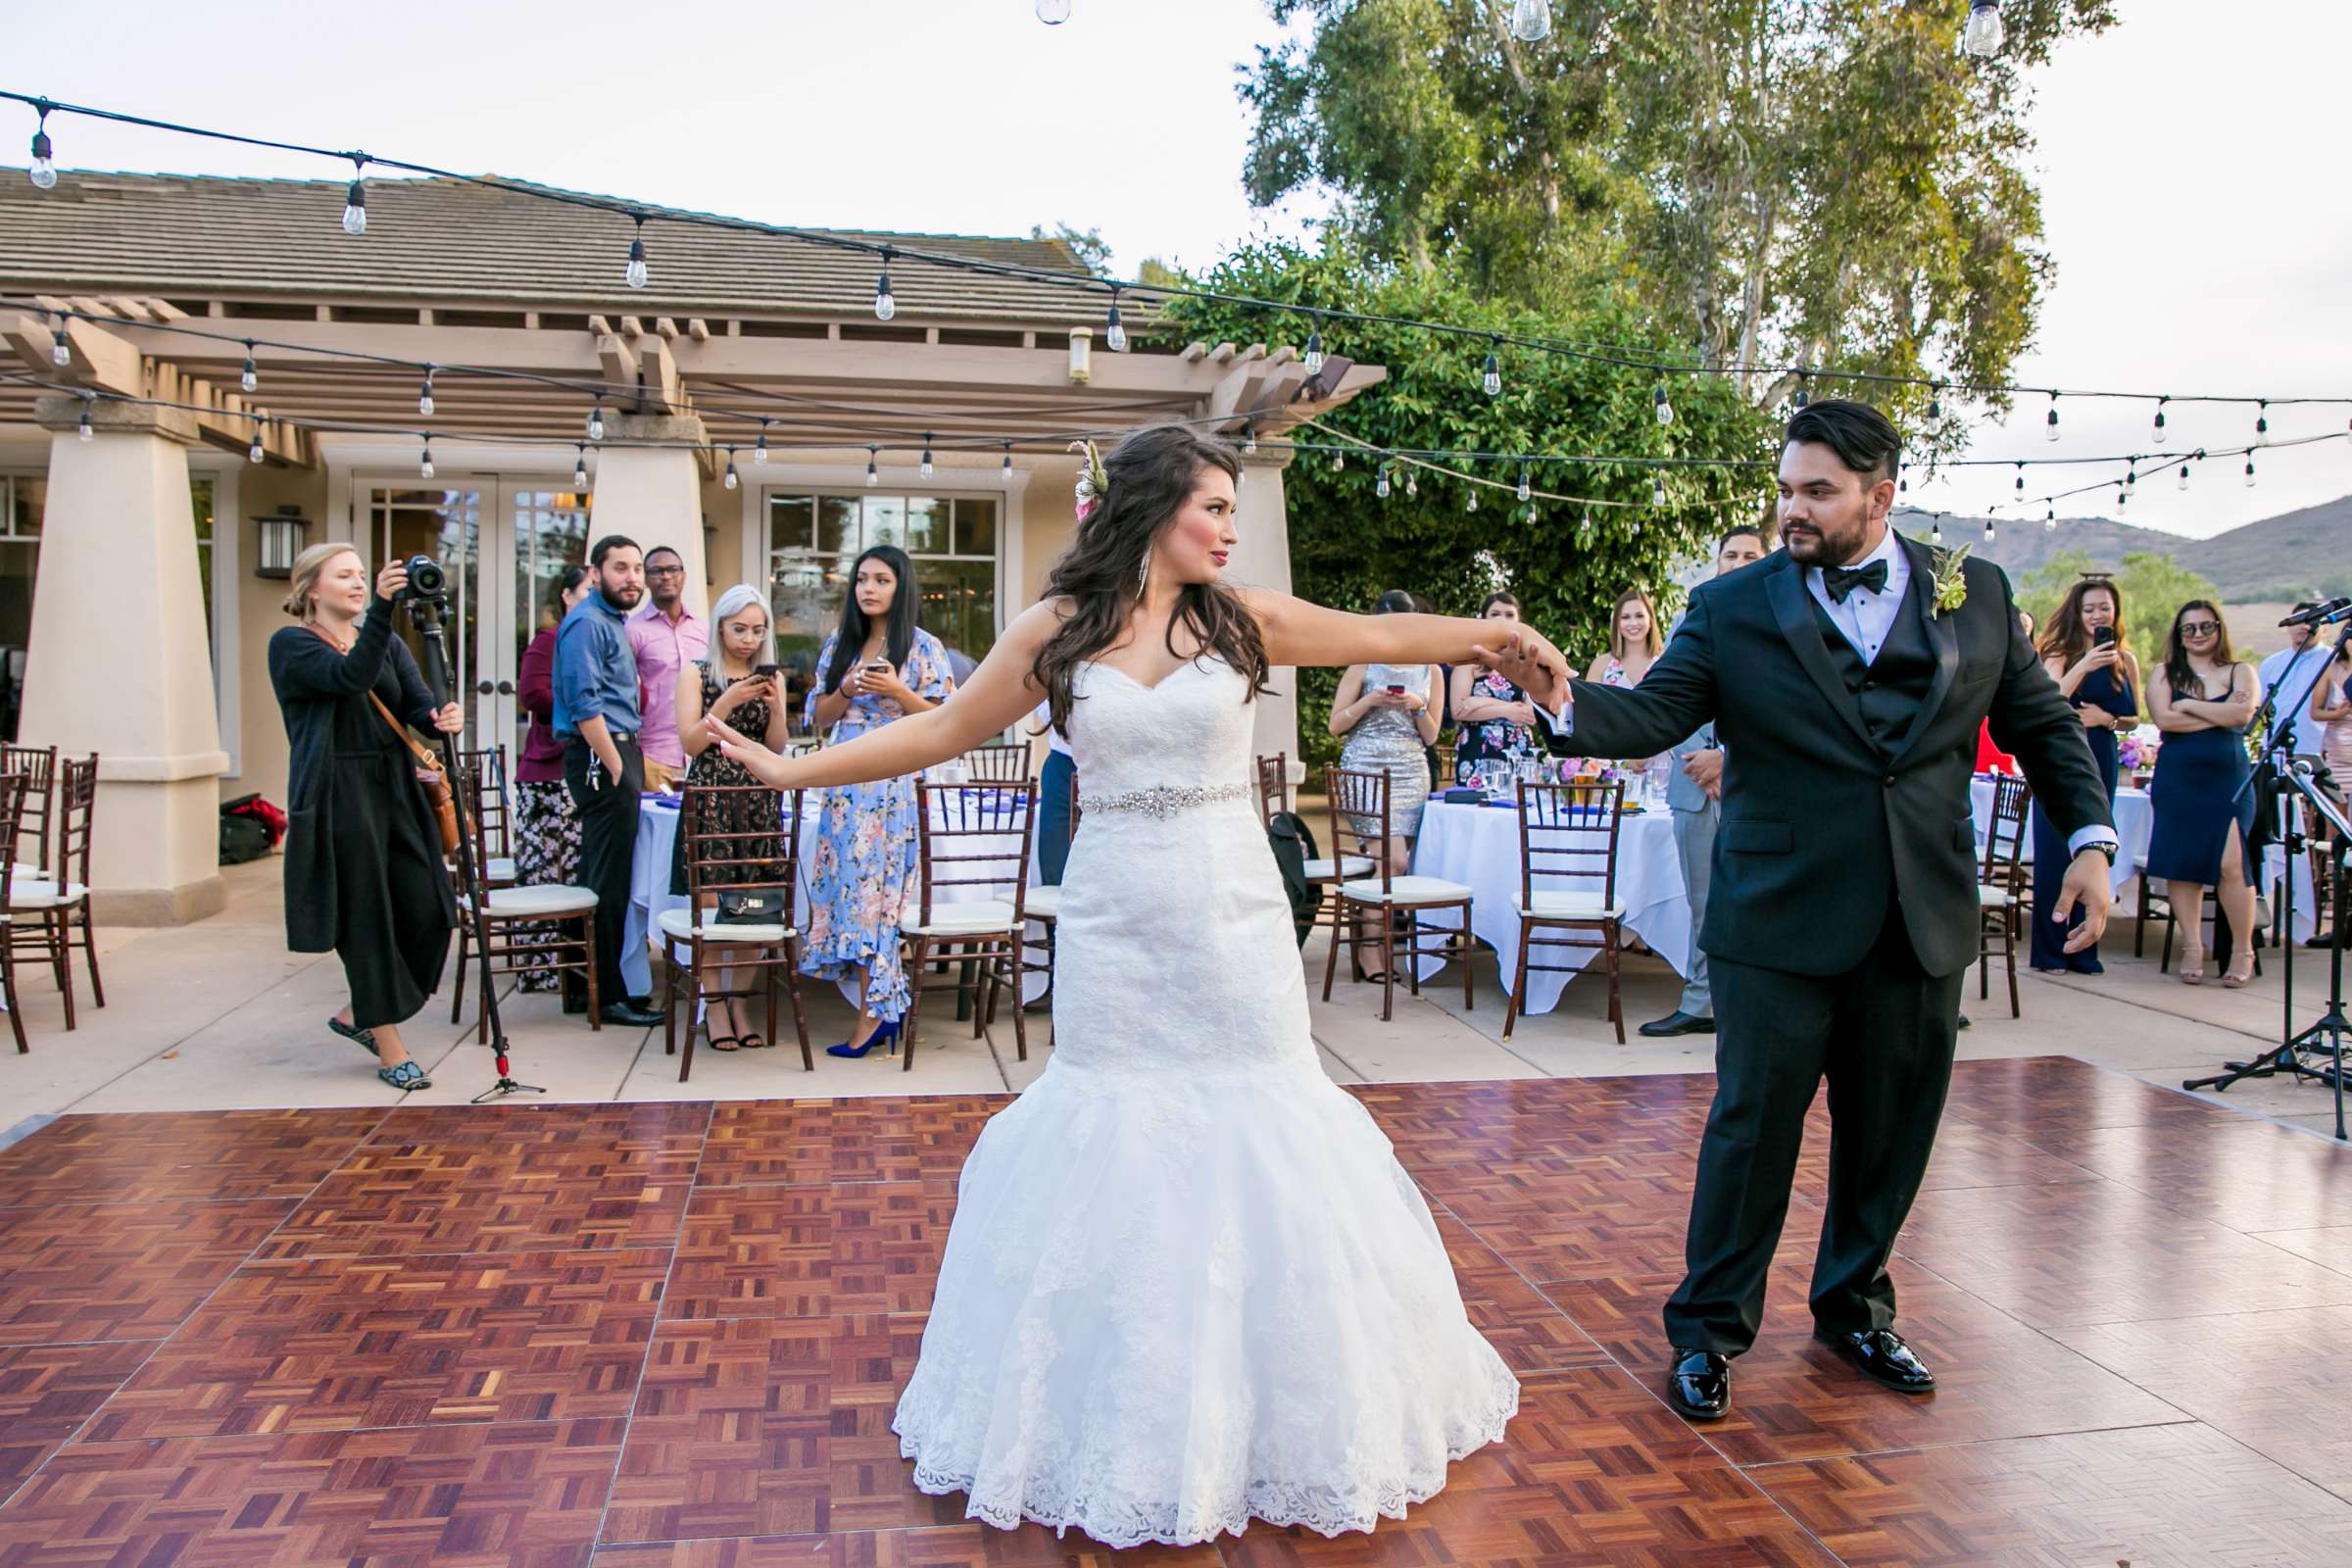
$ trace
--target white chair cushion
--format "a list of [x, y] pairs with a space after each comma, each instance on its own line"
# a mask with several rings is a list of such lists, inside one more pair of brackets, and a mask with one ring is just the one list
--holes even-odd
[[902, 925], [902, 934], [911, 936], [972, 936], [1011, 931], [1014, 911], [1010, 903], [999, 901], [974, 901], [962, 903], [934, 905], [930, 923], [926, 925], [910, 923]]
[[1331, 858], [1311, 858], [1304, 861], [1304, 876], [1309, 881], [1330, 881], [1362, 877], [1371, 874], [1376, 868], [1371, 858], [1359, 857], [1344, 857], [1337, 862]]
[[2016, 903], [2014, 896], [2005, 889], [1980, 883], [1977, 889], [1981, 909], [2008, 908]]
[[1024, 898], [1024, 910], [1028, 916], [1045, 920], [1057, 919], [1061, 889], [1057, 884], [1027, 888]]
[[703, 923], [698, 929], [690, 910], [680, 906], [662, 910], [656, 923], [664, 936], [690, 943], [704, 939], [714, 945], [771, 945], [783, 942], [788, 934], [783, 924], [715, 924], [715, 910], [705, 910]]
[[493, 857], [486, 859], [482, 868], [485, 881], [492, 883], [513, 883], [518, 875], [516, 859], [507, 857]]
[[1344, 883], [1341, 890], [1346, 897], [1359, 902], [1404, 906], [1467, 901], [1473, 892], [1469, 887], [1438, 878], [1408, 875], [1392, 879], [1390, 887], [1386, 892], [1377, 878]]
[[1625, 918], [1627, 910], [1623, 904], [1605, 904], [1600, 893], [1551, 892], [1537, 891], [1531, 905], [1526, 901], [1514, 899], [1514, 906], [1522, 917], [1600, 920]]
[[19, 884], [45, 879], [45, 873], [41, 867], [25, 862], [12, 862], [12, 879]]
[[593, 890], [569, 885], [538, 885], [526, 887], [504, 888], [488, 891], [486, 909], [492, 915], [510, 917], [544, 917], [587, 912], [597, 907], [598, 898]]
[[62, 890], [57, 883], [30, 877], [12, 879], [10, 895], [11, 906], [22, 911], [36, 912], [72, 906], [87, 897], [87, 888], [78, 884], [66, 884]]

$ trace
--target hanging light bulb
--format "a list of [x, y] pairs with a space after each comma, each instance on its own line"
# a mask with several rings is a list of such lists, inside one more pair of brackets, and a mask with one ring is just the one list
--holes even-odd
[[363, 178], [365, 161], [355, 160], [355, 173], [348, 186], [346, 204], [341, 217], [341, 225], [346, 233], [355, 237], [364, 235], [367, 227], [366, 191]]
[[926, 480], [932, 477], [934, 472], [934, 462], [931, 444], [932, 438], [931, 433], [926, 433], [919, 468], [920, 476]]
[[435, 402], [433, 390], [433, 369], [428, 366], [425, 370], [418, 399], [418, 411], [421, 416], [431, 417], [435, 412]]
[[52, 358], [53, 364], [61, 368], [70, 367], [73, 360], [69, 337], [68, 318], [61, 314], [54, 317]]
[[1999, 11], [1999, 0], [1972, 0], [1963, 37], [1964, 48], [1972, 57], [1988, 60], [1998, 54], [2005, 40], [2005, 29]]
[[2184, 460], [2178, 469], [2177, 490], [2184, 494], [2189, 488], [2189, 465]]
[[572, 482], [575, 492], [584, 492], [588, 488], [589, 478], [585, 462], [585, 445], [575, 444], [575, 466], [572, 477]]
[[1532, 489], [1530, 466], [1523, 463], [1520, 469], [1516, 491], [1516, 497], [1521, 503], [1530, 500]]
[[1533, 525], [1538, 521], [1539, 512], [1538, 506], [1531, 502], [1525, 515], [1525, 519], [1528, 524]]
[[1335, 472], [1344, 470], [1346, 464], [1346, 455], [1344, 450], [1335, 450], [1332, 459], [1332, 468]]
[[245, 346], [247, 350], [240, 376], [240, 386], [245, 393], [254, 393], [258, 388], [258, 370], [253, 355], [254, 344], [249, 339]]
[[886, 246], [881, 253], [882, 263], [878, 277], [873, 305], [874, 316], [880, 320], [887, 322], [895, 317], [897, 308], [888, 270], [890, 262], [896, 252]]
[[2017, 465], [2014, 488], [2017, 494], [2022, 498], [2025, 488], [2024, 466], [2022, 462]]
[[2249, 454], [2244, 466], [2243, 479], [2244, 486], [2249, 489], [2257, 487], [2257, 478], [2255, 466]]
[[2054, 391], [2050, 395], [2050, 403], [2045, 419], [2046, 439], [2052, 442], [2060, 440], [2060, 420], [2058, 407], [2058, 393]]
[[879, 478], [877, 463], [879, 449], [869, 446], [869, 463], [864, 483], [869, 487], [876, 487], [879, 483]]
[[1898, 465], [1898, 494], [1906, 494], [1908, 490], [1907, 467], [1907, 460], [1899, 460]]
[[2166, 438], [2167, 417], [2165, 404], [2170, 401], [2168, 397], [2160, 399], [2153, 416], [2152, 428], [2154, 440], [2161, 446]]
[[1482, 379], [1482, 389], [1488, 397], [1498, 396], [1502, 388], [1502, 382], [1497, 352], [1492, 347], [1486, 357]]
[[1418, 492], [1417, 479], [1417, 469], [1409, 466], [1406, 470], [1405, 487], [1405, 493], [1408, 498], [1417, 497]]
[[735, 461], [735, 449], [727, 448], [727, 461], [723, 478], [724, 487], [730, 491], [737, 490], [740, 482]]
[[428, 439], [422, 447], [419, 467], [420, 478], [429, 479], [435, 478], [436, 470], [432, 458]]
[[1122, 320], [1119, 305], [1119, 290], [1115, 286], [1111, 289], [1104, 342], [1107, 348], [1114, 353], [1128, 352], [1129, 338]]
[[624, 274], [627, 286], [633, 289], [644, 289], [650, 279], [642, 234], [644, 220], [642, 214], [635, 217], [636, 228], [632, 238]]
[[1303, 367], [1310, 377], [1318, 375], [1326, 363], [1326, 358], [1318, 326], [1310, 329], [1303, 357]]
[[2129, 493], [2135, 493], [2136, 487], [2136, 459], [2134, 458], [2129, 467], [2123, 488]]
[[1379, 467], [1376, 480], [1376, 496], [1384, 500], [1389, 498], [1392, 492], [1390, 473], [1388, 466], [1384, 463]]
[[753, 461], [756, 466], [765, 466], [768, 457], [767, 436], [768, 417], [762, 416], [760, 420], [760, 427], [757, 440]]
[[1661, 426], [1671, 425], [1674, 419], [1674, 414], [1666, 387], [1660, 382], [1653, 390], [1653, 406], [1656, 422]]
[[2271, 442], [2270, 428], [2267, 417], [2267, 399], [2260, 402], [2256, 427], [2256, 446], [2268, 446]]
[[1035, 13], [1039, 21], [1048, 25], [1059, 25], [1069, 19], [1071, 12], [1071, 0], [1036, 0]]
[[1013, 479], [1013, 466], [1011, 453], [1011, 442], [1006, 440], [1004, 444], [1004, 457], [1001, 471], [1001, 480], [1008, 485]]
[[1941, 514], [1936, 514], [1932, 520], [1931, 529], [1931, 543], [1939, 546], [1943, 541], [1943, 535], [1940, 526]]
[[1258, 451], [1258, 443], [1253, 423], [1245, 425], [1245, 440], [1243, 446], [1244, 457], [1254, 457]]
[[605, 439], [606, 427], [602, 414], [601, 402], [593, 407], [586, 427], [587, 438], [591, 442], [601, 442]]
[[1941, 382], [1933, 382], [1931, 386], [1931, 399], [1926, 412], [1925, 430], [1932, 436], [1939, 434], [1944, 424], [1945, 416], [1940, 397], [1943, 387]]
[[2056, 522], [2054, 511], [2054, 503], [2048, 509], [2045, 518], [2045, 532], [2055, 532]]
[[1996, 535], [1995, 520], [1989, 509], [1984, 527], [1984, 542], [1989, 545], [1995, 541]]
[[249, 464], [259, 465], [265, 462], [264, 427], [260, 420], [256, 420], [248, 451]]
[[1654, 508], [1664, 508], [1667, 503], [1667, 494], [1661, 475], [1653, 482], [1652, 504]]
[[1548, 0], [1515, 0], [1511, 11], [1510, 28], [1513, 38], [1522, 43], [1536, 43], [1547, 37], [1551, 30], [1551, 15]]
[[1797, 384], [1791, 398], [1791, 406], [1798, 411], [1807, 407], [1810, 401], [1809, 388], [1809, 372], [1800, 369], [1797, 373]]
[[1479, 488], [1474, 482], [1468, 490], [1464, 511], [1474, 513], [1479, 510]]
[[80, 442], [87, 443], [93, 441], [94, 433], [86, 399], [79, 415], [76, 433]]
[[31, 141], [29, 174], [30, 181], [36, 188], [46, 191], [54, 188], [58, 180], [53, 162], [53, 146], [45, 128], [46, 117], [49, 112], [49, 105], [45, 101], [36, 104], [37, 115], [36, 129]]

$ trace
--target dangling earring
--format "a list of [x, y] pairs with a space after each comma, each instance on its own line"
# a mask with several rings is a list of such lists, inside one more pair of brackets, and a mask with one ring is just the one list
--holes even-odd
[[1143, 594], [1147, 585], [1150, 564], [1150, 556], [1148, 552], [1139, 564], [1138, 580], [1138, 589], [1139, 599]]

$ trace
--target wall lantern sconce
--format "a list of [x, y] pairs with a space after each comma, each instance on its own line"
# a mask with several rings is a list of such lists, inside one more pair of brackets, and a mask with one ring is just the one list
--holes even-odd
[[305, 547], [310, 525], [296, 506], [281, 506], [275, 514], [256, 516], [259, 542], [255, 573], [258, 577], [283, 579], [290, 578], [295, 561]]
[[1070, 328], [1068, 355], [1068, 378], [1071, 383], [1082, 384], [1091, 381], [1091, 353], [1093, 329], [1085, 325]]

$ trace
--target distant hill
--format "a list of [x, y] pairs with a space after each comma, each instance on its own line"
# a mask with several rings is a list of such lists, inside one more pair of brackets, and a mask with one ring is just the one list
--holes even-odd
[[[2125, 554], [2142, 551], [2171, 555], [2180, 564], [2212, 579], [2225, 602], [2286, 602], [2313, 595], [2352, 594], [2352, 495], [2245, 525], [2204, 541], [2100, 518], [2061, 518], [2053, 531], [2034, 521], [2003, 521], [1992, 544], [1982, 543], [1982, 519], [1946, 514], [1947, 538], [1974, 543], [1975, 554], [2002, 565], [2014, 579], [2029, 574], [2054, 555], [2069, 551], [2088, 554], [2101, 567], [2116, 567]], [[1915, 509], [1898, 509], [1893, 520], [1903, 532], [1926, 538], [1932, 514]]]

